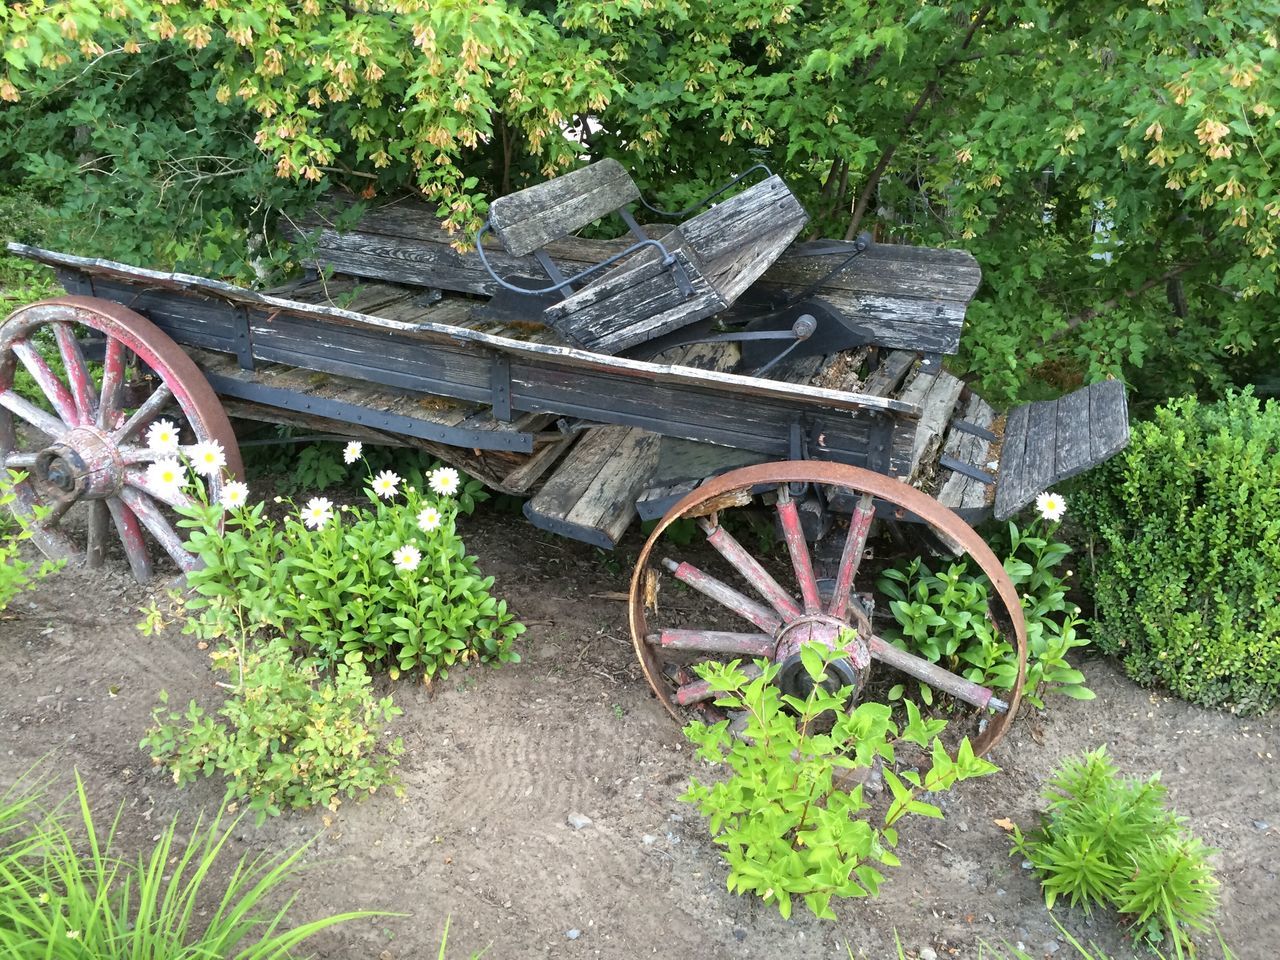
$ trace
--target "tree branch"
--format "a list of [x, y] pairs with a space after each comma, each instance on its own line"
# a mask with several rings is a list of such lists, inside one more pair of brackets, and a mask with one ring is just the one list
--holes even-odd
[[938, 66], [934, 79], [928, 82], [917, 100], [902, 122], [897, 140], [885, 148], [877, 164], [859, 196], [843, 239], [851, 241], [856, 234], [870, 202], [887, 167], [924, 107], [937, 91], [946, 72], [961, 59], [961, 55], [968, 49], [979, 29], [985, 22], [993, 4], [989, 2], [983, 5], [974, 17], [962, 42], [953, 56]]
[[1135, 288], [1124, 291], [1093, 308], [1088, 309], [1068, 318], [1065, 327], [1042, 339], [1040, 345], [1047, 345], [1065, 337], [1083, 324], [1116, 307], [1123, 301], [1133, 299], [1161, 284], [1165, 284], [1191, 269], [1199, 265], [1199, 260], [1177, 264], [1159, 276], [1151, 278]]

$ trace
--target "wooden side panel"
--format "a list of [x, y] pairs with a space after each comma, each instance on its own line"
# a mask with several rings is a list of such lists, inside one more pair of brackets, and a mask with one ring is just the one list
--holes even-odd
[[657, 256], [646, 257], [643, 262], [633, 265], [628, 264], [545, 310], [544, 319], [568, 341], [597, 353], [613, 354], [718, 312], [728, 306], [684, 250], [673, 251], [693, 287], [693, 296], [686, 297], [679, 288], [673, 271], [663, 265]]
[[1043, 401], [1016, 408], [1010, 413], [1006, 427], [994, 508], [996, 519], [1005, 519], [1055, 484], [1104, 461], [1123, 449], [1129, 438], [1126, 393], [1120, 381], [1103, 381], [1078, 390], [1055, 401]]
[[550, 242], [564, 237], [638, 199], [640, 195], [637, 186], [617, 160], [605, 159], [564, 175], [495, 200], [490, 204], [490, 224], [510, 254], [522, 256], [547, 246]]
[[[875, 342], [888, 348], [951, 354], [957, 351], [966, 308], [982, 277], [975, 259], [965, 252], [879, 243], [849, 261], [855, 244], [826, 240], [809, 244], [793, 244], [757, 281], [765, 288], [799, 290], [821, 282], [817, 295], [872, 332]], [[402, 202], [368, 211], [354, 230], [345, 233], [333, 230], [329, 211], [315, 211], [294, 236], [305, 237], [307, 229], [320, 231], [315, 261], [340, 272], [489, 295], [498, 289], [473, 252], [459, 253], [451, 246], [461, 238], [446, 233], [425, 203]], [[546, 251], [567, 276], [626, 248], [634, 239], [629, 237], [613, 241], [593, 241], [569, 238], [553, 241]], [[528, 257], [509, 256], [495, 247], [485, 252], [500, 275], [542, 276], [542, 270]], [[827, 275], [847, 260], [845, 267], [831, 277]]]

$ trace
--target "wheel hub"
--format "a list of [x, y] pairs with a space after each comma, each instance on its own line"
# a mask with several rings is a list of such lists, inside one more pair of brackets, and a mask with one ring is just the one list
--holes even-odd
[[73, 497], [77, 499], [104, 499], [115, 494], [123, 483], [124, 464], [118, 449], [105, 435], [92, 427], [77, 427], [68, 433], [62, 440], [43, 449], [37, 454], [33, 470], [33, 478], [37, 483], [53, 489], [59, 497]]
[[843, 649], [847, 655], [831, 662], [821, 686], [832, 694], [845, 687], [852, 687], [851, 705], [856, 699], [868, 675], [871, 657], [864, 638], [870, 635], [870, 625], [860, 611], [855, 609], [850, 612], [851, 622], [823, 614], [808, 614], [786, 624], [778, 631], [774, 659], [781, 664], [775, 683], [785, 694], [803, 698], [809, 695], [813, 685], [800, 655], [801, 646], [808, 643], [819, 643], [831, 650]]

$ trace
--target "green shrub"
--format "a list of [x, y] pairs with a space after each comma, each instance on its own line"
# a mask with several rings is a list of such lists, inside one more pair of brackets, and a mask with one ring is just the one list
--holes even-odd
[[44, 560], [38, 564], [22, 559], [20, 555], [21, 543], [30, 539], [30, 530], [21, 524], [10, 511], [10, 506], [14, 501], [13, 485], [24, 481], [26, 474], [10, 470], [0, 475], [0, 611], [4, 610], [17, 594], [33, 587], [35, 582], [65, 565], [63, 560], [56, 561]]
[[[321, 931], [350, 920], [387, 914], [357, 911], [296, 924], [291, 918], [292, 897], [271, 906], [296, 880], [304, 847], [278, 857], [243, 858], [224, 870], [225, 848], [238, 820], [225, 821], [222, 810], [208, 823], [198, 823], [186, 841], [178, 837], [175, 820], [162, 829], [150, 852], [136, 859], [123, 859], [115, 847], [121, 810], [104, 835], [94, 818], [79, 776], [71, 802], [78, 806], [79, 824], [73, 827], [63, 815], [42, 813], [39, 795], [11, 790], [0, 799], [0, 952], [12, 960], [162, 960], [183, 957], [233, 957], [244, 960], [290, 957], [291, 951]], [[229, 874], [229, 880], [215, 883], [213, 876]]]
[[1039, 827], [1025, 836], [1015, 828], [1013, 852], [1028, 859], [1039, 876], [1050, 909], [1059, 897], [1088, 911], [1095, 905], [1111, 906], [1126, 917], [1138, 938], [1158, 943], [1169, 936], [1179, 958], [1191, 945], [1187, 928], [1204, 930], [1218, 906], [1218, 884], [1206, 860], [1212, 852], [1181, 826], [1183, 821], [1166, 807], [1166, 792], [1157, 774], [1146, 780], [1119, 777], [1103, 746], [1081, 757], [1067, 759], [1051, 779], [1042, 796], [1049, 806]]
[[1096, 540], [1092, 585], [1096, 604], [1095, 631], [1101, 649], [1121, 656], [1126, 673], [1141, 684], [1162, 684], [1180, 696], [1200, 705], [1221, 705], [1245, 714], [1267, 711], [1280, 697], [1280, 464], [1280, 403], [1261, 403], [1247, 390], [1210, 405], [1191, 398], [1176, 399], [1156, 411], [1152, 421], [1134, 424], [1128, 450], [1087, 480], [1087, 507], [1078, 512]]
[[424, 479], [427, 487], [441, 477], [448, 479], [449, 493], [431, 493], [404, 485], [397, 476], [394, 490], [375, 493], [374, 487], [390, 470], [371, 478], [367, 505], [337, 508], [325, 498], [314, 498], [300, 511], [291, 510], [280, 522], [270, 518], [262, 505], [195, 504], [180, 523], [190, 530], [188, 545], [204, 566], [187, 577], [195, 595], [187, 601], [188, 630], [210, 640], [265, 629], [297, 639], [305, 654], [320, 656], [335, 664], [354, 655], [389, 668], [393, 675], [420, 667], [428, 677], [446, 676], [451, 665], [468, 660], [512, 662], [520, 658], [511, 646], [524, 627], [512, 619], [505, 602], [490, 595], [493, 579], [482, 574], [457, 533], [455, 520], [465, 481], [450, 468], [437, 468]]
[[[974, 754], [966, 738], [953, 759], [937, 740], [947, 722], [923, 719], [914, 704], [907, 702], [908, 722], [899, 730], [887, 705], [867, 702], [845, 712], [847, 689], [836, 692], [824, 688], [825, 669], [837, 655], [816, 643], [800, 650], [812, 688], [805, 699], [783, 694], [773, 681], [781, 665], [758, 660], [759, 675], [752, 678], [734, 663], [705, 662], [694, 668], [718, 695], [715, 704], [743, 714], [747, 725], [739, 732], [732, 731], [728, 719], [710, 726], [697, 721], [685, 727], [685, 736], [698, 747], [698, 757], [729, 770], [728, 779], [707, 785], [694, 778], [681, 800], [695, 805], [709, 820], [710, 832], [729, 866], [729, 890], [754, 893], [789, 918], [793, 897], [800, 897], [815, 916], [834, 919], [831, 898], [875, 895], [884, 877], [879, 868], [898, 865], [896, 824], [907, 814], [941, 818], [940, 809], [918, 797], [947, 790], [958, 781], [991, 773], [998, 768]], [[892, 797], [879, 827], [859, 816], [872, 808], [861, 787], [850, 782], [847, 774], [882, 761], [892, 764], [900, 741], [931, 751], [927, 773], [882, 771]]]
[[388, 698], [373, 697], [370, 678], [358, 657], [325, 673], [316, 660], [296, 660], [288, 644], [278, 639], [248, 652], [234, 646], [213, 652], [214, 666], [237, 680], [215, 719], [193, 700], [182, 714], [158, 708], [141, 746], [151, 753], [153, 762], [171, 771], [175, 782], [182, 785], [215, 773], [227, 777], [227, 799], [247, 799], [259, 822], [288, 808], [303, 808], [318, 804], [335, 809], [343, 796], [354, 797], [394, 783], [393, 770], [403, 748], [399, 738], [384, 746], [378, 742], [384, 725], [401, 713]]
[[[1000, 635], [987, 613], [992, 590], [986, 576], [970, 573], [967, 559], [958, 561], [935, 573], [918, 557], [901, 568], [887, 568], [877, 584], [890, 601], [890, 608], [899, 628], [885, 633], [893, 644], [960, 674], [971, 681], [999, 689], [1011, 689], [1016, 681], [1016, 662], [1012, 640]], [[1021, 595], [1027, 630], [1028, 656], [1023, 697], [1040, 709], [1048, 692], [1058, 692], [1077, 699], [1092, 699], [1094, 695], [1084, 684], [1084, 675], [1065, 660], [1069, 650], [1086, 647], [1090, 641], [1080, 633], [1079, 608], [1065, 598], [1071, 571], [1058, 572], [1071, 548], [1053, 538], [1058, 524], [1036, 521], [1024, 531], [1011, 522], [992, 547], [1005, 554], [1004, 569]], [[932, 692], [926, 684], [919, 684], [921, 698], [932, 704]], [[890, 690], [890, 700], [902, 697], [906, 685], [898, 684]]]

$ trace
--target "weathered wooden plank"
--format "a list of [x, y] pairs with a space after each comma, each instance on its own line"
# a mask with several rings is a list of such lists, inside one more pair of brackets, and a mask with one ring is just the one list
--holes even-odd
[[[876, 243], [834, 276], [826, 276], [852, 253], [855, 245], [823, 240], [820, 244], [795, 244], [758, 281], [766, 288], [802, 289], [822, 280], [818, 295], [871, 332], [877, 343], [892, 348], [948, 353], [957, 351], [966, 306], [982, 277], [975, 260], [965, 252]], [[458, 239], [445, 231], [424, 204], [400, 203], [367, 211], [355, 231], [344, 234], [331, 230], [326, 210], [317, 210], [303, 225], [320, 230], [316, 260], [342, 272], [424, 284], [490, 295], [498, 288], [473, 253], [460, 254], [450, 245]], [[574, 238], [557, 241], [547, 251], [566, 276], [624, 249], [634, 238], [611, 241], [587, 241]], [[542, 276], [540, 268], [529, 258], [486, 249], [500, 275]], [[809, 253], [818, 249], [834, 251], [823, 255]]]
[[693, 287], [693, 295], [686, 297], [679, 287], [672, 269], [663, 265], [658, 256], [645, 257], [645, 263], [629, 264], [544, 310], [544, 319], [568, 341], [593, 352], [613, 354], [718, 312], [729, 305], [714, 288], [685, 250], [671, 251]]
[[542, 477], [582, 435], [573, 434], [542, 443], [527, 460], [502, 478], [502, 487], [504, 491], [515, 495], [523, 495], [533, 488]]
[[1056, 411], [1056, 462], [1054, 472], [1058, 480], [1072, 476], [1086, 469], [1092, 461], [1090, 454], [1090, 398], [1092, 390], [1087, 389], [1075, 391], [1058, 399]]
[[907, 384], [899, 396], [902, 400], [920, 405], [922, 413], [918, 422], [911, 454], [908, 482], [917, 483], [927, 474], [931, 474], [935, 459], [942, 444], [944, 430], [950, 419], [964, 387], [964, 383], [945, 371], [932, 375], [917, 370], [912, 381]]
[[[941, 470], [939, 482], [935, 487], [934, 497], [950, 509], [969, 511], [985, 508], [994, 495], [995, 487], [960, 472]], [[941, 454], [963, 463], [968, 463], [993, 476], [997, 465], [991, 462], [990, 442], [981, 436], [953, 428], [949, 430]], [[996, 419], [992, 407], [975, 394], [971, 396], [963, 409], [963, 419], [974, 426], [989, 430]]]
[[1126, 391], [1122, 382], [1117, 380], [1101, 381], [1090, 386], [1090, 458], [1093, 464], [1101, 463], [1122, 450], [1128, 444], [1130, 435], [1128, 419]]
[[1024, 457], [1025, 463], [1024, 471], [1025, 495], [1035, 496], [1048, 489], [1055, 480], [1057, 431], [1057, 401], [1042, 401], [1032, 404], [1028, 423]]
[[863, 392], [878, 396], [891, 396], [911, 368], [918, 356], [914, 351], [899, 350], [891, 352], [882, 358], [878, 366], [871, 372], [863, 386]]
[[1025, 458], [1028, 426], [1031, 404], [1014, 407], [1007, 415], [1002, 444], [994, 509], [996, 519], [1005, 520], [1029, 501], [1022, 497], [1029, 485], [1026, 479], [1026, 463]]
[[490, 224], [510, 254], [521, 256], [543, 248], [550, 242], [564, 237], [638, 199], [641, 195], [633, 180], [617, 160], [606, 159], [493, 201], [489, 209]]

